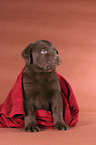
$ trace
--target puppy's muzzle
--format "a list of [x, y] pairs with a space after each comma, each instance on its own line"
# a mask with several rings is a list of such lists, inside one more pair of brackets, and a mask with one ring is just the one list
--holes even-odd
[[58, 64], [56, 65], [60, 65], [61, 61], [60, 57], [58, 55], [54, 57], [54, 61]]

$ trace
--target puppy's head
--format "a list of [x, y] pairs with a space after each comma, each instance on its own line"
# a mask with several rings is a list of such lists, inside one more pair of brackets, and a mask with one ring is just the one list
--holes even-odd
[[53, 43], [50, 42], [45, 40], [39, 40], [37, 41], [36, 41], [32, 43], [31, 43], [23, 50], [22, 55], [24, 59], [25, 60], [27, 65], [32, 65], [43, 71], [45, 71], [49, 72], [56, 69], [56, 68], [61, 62], [58, 52], [54, 46]]

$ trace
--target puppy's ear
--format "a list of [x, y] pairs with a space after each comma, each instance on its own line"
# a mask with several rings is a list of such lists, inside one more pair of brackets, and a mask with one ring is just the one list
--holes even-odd
[[32, 61], [32, 54], [31, 53], [33, 44], [31, 42], [22, 52], [21, 54], [24, 59], [28, 65], [28, 63], [32, 63], [33, 59]]

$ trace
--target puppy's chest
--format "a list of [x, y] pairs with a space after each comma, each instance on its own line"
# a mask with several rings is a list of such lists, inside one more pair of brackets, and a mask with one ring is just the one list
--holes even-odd
[[34, 103], [35, 109], [41, 109], [50, 110], [50, 103], [51, 95], [52, 89], [51, 91], [52, 87], [52, 82], [49, 80], [51, 79], [45, 76], [36, 76], [34, 79], [34, 87], [37, 89], [34, 89]]
[[54, 88], [54, 84], [56, 87], [56, 84], [57, 80], [55, 76], [51, 75], [43, 74], [41, 75], [36, 75], [33, 77], [34, 83], [34, 85], [38, 88], [40, 88], [44, 90], [51, 90], [51, 88]]
[[47, 82], [48, 82], [49, 77], [47, 76], [45, 76], [41, 75], [43, 76], [39, 75], [35, 75], [33, 76], [34, 82], [35, 83], [42, 83], [40, 84]]
[[31, 96], [30, 94], [30, 98], [33, 98], [34, 104], [35, 109], [43, 109], [48, 110], [50, 109], [50, 105], [51, 99], [55, 90], [60, 91], [60, 87], [58, 81], [57, 76], [53, 74], [49, 75], [51, 74], [46, 75], [48, 74], [36, 74], [34, 75], [30, 75], [30, 77], [26, 77], [25, 80], [25, 89], [26, 87], [25, 92], [27, 88], [27, 90], [28, 94], [30, 91]]

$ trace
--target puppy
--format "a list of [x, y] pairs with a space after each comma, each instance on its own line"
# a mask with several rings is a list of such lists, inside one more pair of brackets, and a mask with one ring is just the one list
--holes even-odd
[[23, 72], [23, 91], [24, 101], [25, 119], [24, 117], [25, 122], [25, 126], [24, 130], [28, 132], [36, 132], [40, 131], [39, 127], [37, 125], [36, 127], [36, 122], [34, 112], [35, 108], [37, 110], [41, 109], [45, 110], [49, 111], [48, 110], [52, 111], [52, 115], [54, 124], [54, 128], [58, 130], [66, 130], [68, 129], [68, 125], [64, 122], [63, 117], [63, 101], [62, 99], [60, 85], [55, 71], [57, 66], [61, 63], [58, 52], [52, 43], [48, 41], [44, 40], [39, 40], [30, 44], [23, 50], [22, 55], [22, 56], [26, 62], [26, 64], [25, 68]]

